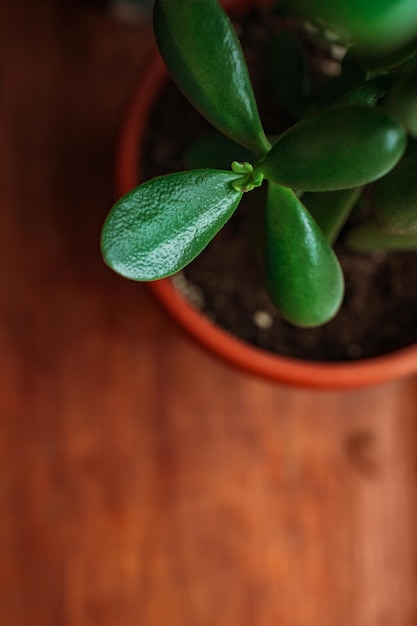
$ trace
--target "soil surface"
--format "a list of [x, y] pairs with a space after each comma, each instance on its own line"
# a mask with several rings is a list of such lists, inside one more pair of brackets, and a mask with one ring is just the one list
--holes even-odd
[[[309, 360], [332, 361], [346, 361], [377, 356], [417, 342], [417, 252], [386, 253], [378, 252], [370, 254], [351, 252], [339, 244], [334, 247], [345, 275], [346, 289], [343, 305], [335, 318], [324, 326], [313, 329], [296, 328], [285, 321], [273, 305], [264, 287], [262, 264], [261, 228], [262, 210], [254, 211], [253, 200], [262, 207], [262, 190], [246, 194], [234, 216], [197, 259], [172, 280], [194, 306], [232, 334], [267, 351]], [[169, 83], [155, 107], [144, 148], [144, 169], [141, 173], [142, 179], [185, 169], [184, 155], [188, 146], [195, 138], [212, 131], [212, 127], [191, 107], [173, 84]], [[244, 23], [235, 23], [246, 54], [265, 130], [271, 134], [280, 133], [292, 122], [284, 112], [277, 113], [277, 107], [258, 62], [262, 56], [270, 25], [264, 27], [262, 13], [255, 12]]]

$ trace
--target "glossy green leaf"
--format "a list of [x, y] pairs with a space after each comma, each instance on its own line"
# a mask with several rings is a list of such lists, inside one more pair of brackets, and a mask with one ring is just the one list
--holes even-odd
[[235, 173], [216, 170], [195, 170], [163, 176], [146, 182], [123, 197], [117, 202], [106, 219], [102, 234], [102, 250], [105, 261], [113, 270], [132, 280], [149, 281], [165, 277], [180, 270], [198, 255], [232, 215], [239, 203], [243, 194], [233, 189], [232, 182], [239, 178]]
[[214, 131], [189, 144], [185, 154], [185, 161], [187, 168], [197, 169], [204, 168], [210, 168], [227, 170], [231, 168], [232, 161], [248, 161], [252, 163], [256, 160], [254, 153], [242, 146], [234, 142], [222, 134]]
[[302, 202], [318, 225], [329, 243], [333, 244], [336, 240], [339, 234], [350, 214], [361, 193], [362, 187], [328, 192], [308, 192], [303, 195]]
[[314, 21], [317, 20], [326, 22], [345, 40], [355, 42], [368, 49], [382, 49], [393, 48], [401, 45], [410, 39], [417, 31], [417, 13], [415, 0], [293, 0], [302, 13]]
[[294, 119], [299, 119], [304, 113], [309, 95], [310, 79], [308, 64], [306, 58], [306, 54], [298, 40], [289, 31], [282, 31], [275, 34], [268, 42], [267, 57], [267, 62], [270, 86], [276, 101], [279, 106]]
[[292, 191], [274, 184], [269, 184], [266, 214], [266, 275], [269, 292], [273, 301], [286, 319], [299, 326], [307, 327], [320, 325], [330, 320], [336, 313], [340, 306], [343, 297], [344, 285], [343, 275], [337, 259], [318, 226]]
[[385, 231], [401, 234], [417, 234], [417, 140], [410, 139], [404, 156], [393, 170], [386, 176], [376, 183], [374, 190], [374, 198], [375, 214], [378, 222]]
[[381, 250], [390, 251], [411, 251], [417, 249], [417, 235], [403, 235], [393, 234], [382, 231], [375, 220], [368, 220], [356, 226], [349, 231], [344, 239], [345, 245], [353, 250], [368, 252]]
[[405, 150], [406, 138], [404, 127], [391, 115], [386, 111], [361, 105], [347, 105], [331, 108], [298, 123], [280, 137], [259, 167], [266, 178], [276, 183], [296, 189], [308, 191], [328, 191], [361, 186], [382, 176], [395, 166]]
[[229, 19], [216, 0], [156, 0], [154, 11], [154, 30], [163, 59], [179, 87], [194, 106], [218, 129], [232, 139], [260, 155], [265, 154], [270, 145], [263, 131], [246, 63], [234, 29]]

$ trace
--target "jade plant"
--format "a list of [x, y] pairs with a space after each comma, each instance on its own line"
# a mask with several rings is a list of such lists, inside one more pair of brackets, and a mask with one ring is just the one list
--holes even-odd
[[[179, 272], [199, 254], [236, 211], [243, 195], [265, 185], [265, 222], [263, 247], [266, 285], [273, 302], [287, 320], [298, 326], [317, 326], [330, 320], [337, 312], [344, 297], [344, 279], [333, 245], [342, 231], [348, 245], [366, 251], [374, 248], [403, 249], [417, 248], [417, 41], [412, 39], [417, 30], [416, 0], [293, 0], [277, 10], [295, 12], [307, 35], [342, 50], [341, 73], [330, 81], [328, 93], [314, 99], [309, 96], [304, 55], [290, 33], [280, 32], [273, 38], [268, 54], [273, 90], [282, 108], [291, 112], [294, 122], [280, 136], [270, 137], [263, 129], [246, 62], [234, 27], [217, 0], [155, 0], [154, 29], [160, 52], [177, 85], [196, 109], [222, 134], [197, 147], [197, 168], [162, 176], [145, 182], [117, 201], [107, 218], [102, 232], [102, 252], [108, 265], [123, 276], [137, 281], [153, 281]], [[346, 231], [346, 221], [370, 185], [372, 192], [373, 214]], [[220, 164], [231, 155], [226, 167], [205, 165], [204, 155], [218, 149]]]

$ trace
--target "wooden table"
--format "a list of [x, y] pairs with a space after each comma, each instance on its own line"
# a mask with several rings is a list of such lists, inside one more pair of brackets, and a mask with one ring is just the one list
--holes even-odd
[[51, 0], [1, 0], [0, 211], [0, 626], [415, 626], [417, 622], [417, 495], [416, 378], [361, 391], [319, 393], [276, 386], [238, 373], [210, 356], [185, 337], [143, 288], [113, 275], [101, 262], [98, 243], [100, 226], [112, 202], [113, 155], [117, 127], [150, 45], [144, 27], [119, 23], [104, 15]]

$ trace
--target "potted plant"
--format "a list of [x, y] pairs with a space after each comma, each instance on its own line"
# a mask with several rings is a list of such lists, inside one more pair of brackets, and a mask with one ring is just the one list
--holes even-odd
[[[360, 250], [417, 248], [417, 187], [413, 168], [417, 154], [416, 72], [417, 45], [411, 38], [417, 29], [416, 16], [410, 0], [391, 3], [390, 11], [375, 0], [362, 3], [339, 2], [336, 10], [324, 0], [300, 0], [291, 6], [271, 6], [287, 23], [294, 24], [313, 50], [338, 47], [340, 76], [322, 82], [313, 97], [307, 93], [304, 54], [294, 33], [281, 30], [272, 37], [268, 57], [275, 76], [278, 110], [289, 115], [288, 128], [274, 136], [264, 131], [244, 55], [231, 22], [217, 0], [156, 0], [154, 12], [155, 35], [163, 58], [176, 83], [195, 108], [222, 134], [201, 140], [187, 151], [193, 168], [151, 179], [131, 190], [133, 173], [122, 190], [125, 194], [112, 209], [103, 227], [102, 248], [104, 259], [115, 271], [132, 280], [152, 281], [154, 291], [183, 323], [189, 324], [194, 335], [244, 367], [278, 380], [317, 386], [359, 386], [410, 372], [417, 367], [415, 348], [350, 363], [310, 363], [260, 352], [216, 328], [190, 306], [165, 278], [175, 274], [192, 262], [234, 215], [245, 196], [254, 195], [253, 209], [264, 219], [262, 245], [267, 291], [283, 319], [300, 328], [321, 327], [338, 315], [344, 296], [344, 275], [333, 247], [342, 233], [344, 244]], [[150, 101], [148, 88], [161, 84], [162, 69], [156, 61], [156, 74], [150, 74], [138, 97]], [[142, 131], [149, 118], [141, 118], [136, 128]], [[124, 135], [124, 142], [137, 141], [138, 137]]]

